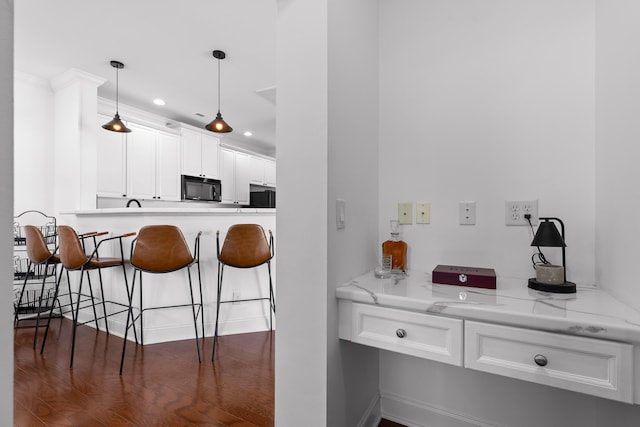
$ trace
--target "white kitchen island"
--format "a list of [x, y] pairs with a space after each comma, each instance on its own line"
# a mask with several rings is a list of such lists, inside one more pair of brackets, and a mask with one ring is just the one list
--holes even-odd
[[[250, 208], [142, 208], [133, 207], [84, 210], [63, 213], [59, 218], [59, 223], [73, 226], [78, 233], [94, 231], [100, 232], [105, 231], [114, 236], [137, 231], [145, 225], [164, 224], [175, 225], [181, 229], [192, 251], [196, 235], [201, 231], [200, 246], [200, 262], [202, 277], [205, 329], [205, 336], [212, 336], [215, 319], [217, 279], [216, 231], [220, 230], [220, 245], [224, 240], [227, 229], [233, 224], [252, 223], [261, 225], [267, 234], [271, 229], [277, 246], [275, 210]], [[146, 311], [144, 317], [144, 339], [146, 344], [192, 338], [194, 334], [192, 317], [190, 308]], [[245, 302], [220, 305], [219, 335], [269, 330], [269, 300]], [[186, 270], [161, 275], [143, 274], [144, 295], [145, 307], [185, 303], [189, 302], [188, 280]], [[242, 299], [269, 296], [267, 265], [252, 269], [238, 269], [229, 267], [225, 269], [222, 299]], [[126, 303], [126, 293], [121, 269], [108, 269], [103, 272], [106, 300]], [[122, 314], [109, 318], [110, 332], [119, 335], [123, 333], [126, 317]], [[100, 251], [101, 256], [119, 256], [119, 248], [113, 242]], [[128, 259], [133, 236], [125, 239], [125, 255]], [[271, 264], [275, 290], [276, 284], [275, 257]], [[72, 273], [71, 280], [73, 286], [78, 284], [78, 273]], [[93, 316], [87, 309], [81, 320], [88, 320]], [[197, 270], [192, 266], [192, 276], [197, 284]], [[130, 283], [134, 270], [128, 267], [127, 272]], [[135, 306], [138, 297], [137, 290], [133, 300]], [[95, 289], [97, 280], [92, 280]]]

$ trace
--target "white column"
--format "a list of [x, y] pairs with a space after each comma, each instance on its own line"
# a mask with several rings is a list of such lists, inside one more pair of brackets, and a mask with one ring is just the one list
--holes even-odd
[[107, 80], [77, 69], [70, 69], [51, 81], [54, 94], [54, 160], [55, 164], [53, 185], [54, 191], [54, 204], [56, 216], [65, 211], [96, 208], [96, 171], [97, 163], [96, 154], [97, 116], [97, 88]]

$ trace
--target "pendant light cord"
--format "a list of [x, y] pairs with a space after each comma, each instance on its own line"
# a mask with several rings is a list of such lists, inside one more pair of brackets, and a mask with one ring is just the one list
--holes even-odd
[[116, 114], [119, 114], [119, 74], [118, 67], [114, 67], [116, 68]]
[[218, 113], [220, 113], [220, 75], [220, 59], [218, 59]]

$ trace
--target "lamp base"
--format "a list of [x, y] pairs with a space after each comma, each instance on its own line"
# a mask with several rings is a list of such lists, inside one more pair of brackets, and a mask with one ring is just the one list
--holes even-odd
[[547, 284], [539, 282], [534, 278], [530, 278], [528, 281], [528, 287], [535, 290], [554, 293], [576, 293], [576, 284], [572, 282], [566, 282], [562, 284]]

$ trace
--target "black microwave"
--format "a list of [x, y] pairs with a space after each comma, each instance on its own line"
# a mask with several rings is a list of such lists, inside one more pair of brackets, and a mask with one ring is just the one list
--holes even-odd
[[276, 208], [276, 194], [275, 190], [265, 190], [263, 191], [250, 191], [250, 207], [263, 208]]
[[201, 177], [197, 177], [182, 175], [182, 200], [206, 201], [211, 202], [221, 202], [221, 183], [219, 180]]

